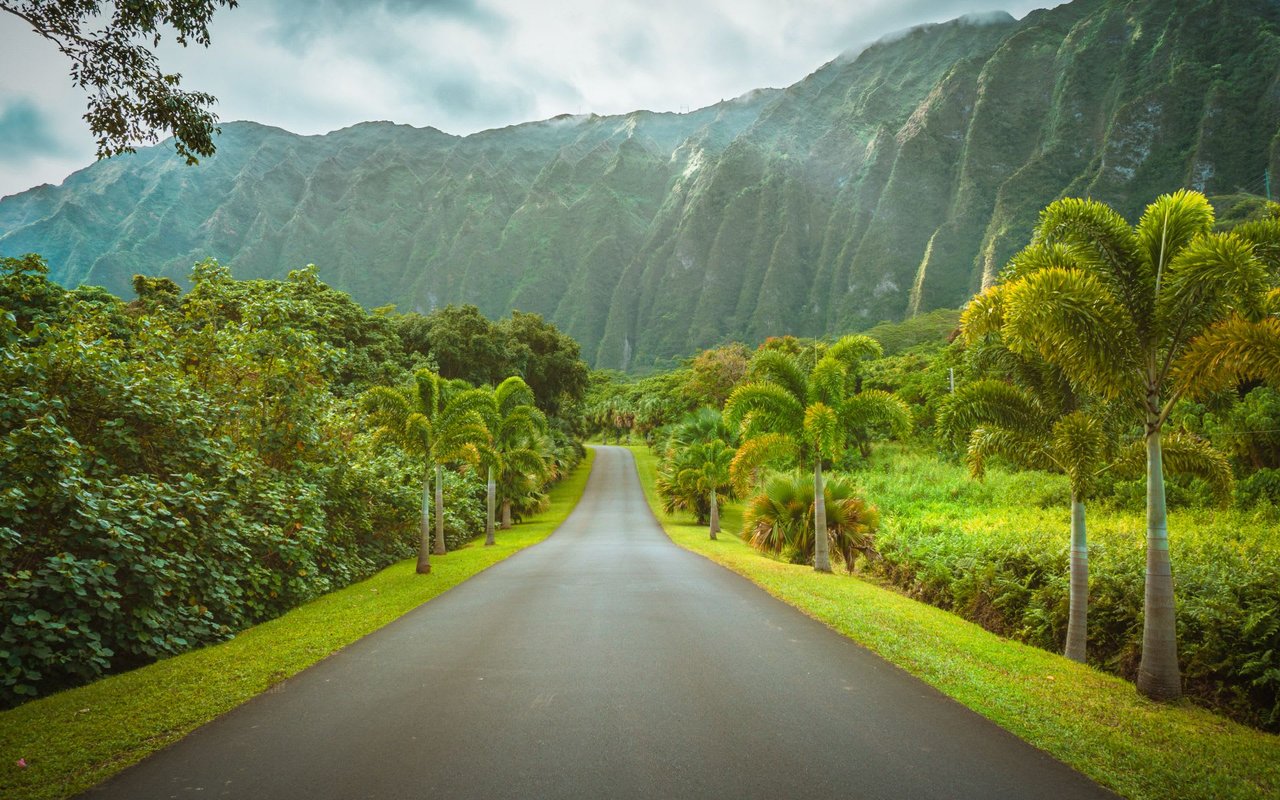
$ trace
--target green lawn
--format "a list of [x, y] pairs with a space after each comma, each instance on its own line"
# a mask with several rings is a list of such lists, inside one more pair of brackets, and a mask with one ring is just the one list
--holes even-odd
[[[202, 725], [518, 551], [546, 538], [568, 515], [582, 495], [595, 453], [591, 449], [576, 471], [552, 490], [550, 510], [536, 519], [497, 534], [497, 544], [487, 548], [478, 540], [443, 557], [433, 557], [430, 576], [416, 576], [414, 558], [400, 562], [364, 581], [315, 600], [276, 619], [243, 631], [231, 640], [44, 698], [0, 713], [0, 799], [27, 800], [70, 797], [177, 740]], [[27, 768], [16, 766], [24, 758]]]
[[811, 568], [779, 562], [750, 548], [734, 535], [741, 523], [740, 508], [732, 503], [725, 511], [720, 541], [709, 541], [705, 527], [689, 524], [686, 518], [663, 515], [653, 487], [656, 458], [643, 446], [632, 446], [649, 503], [674, 542], [747, 577], [777, 597], [877, 653], [1008, 730], [1124, 796], [1157, 800], [1201, 798], [1271, 798], [1280, 796], [1280, 738], [1249, 728], [1185, 702], [1165, 706], [1142, 699], [1128, 682], [1039, 649], [1004, 639], [956, 616], [855, 577], [817, 574]]

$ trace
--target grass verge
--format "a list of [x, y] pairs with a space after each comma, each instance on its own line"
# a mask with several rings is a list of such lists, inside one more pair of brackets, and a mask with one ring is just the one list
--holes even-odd
[[775, 596], [866, 647], [1025, 740], [1123, 796], [1134, 799], [1269, 798], [1280, 796], [1280, 738], [1239, 724], [1186, 702], [1168, 705], [1145, 701], [1128, 682], [1031, 646], [1004, 639], [954, 615], [855, 577], [817, 574], [811, 568], [779, 562], [747, 546], [735, 534], [741, 523], [741, 509], [733, 503], [725, 511], [721, 539], [710, 542], [705, 528], [663, 513], [654, 488], [656, 457], [643, 446], [632, 446], [647, 498], [671, 539], [678, 545], [706, 557], [750, 579]]
[[45, 800], [72, 796], [129, 766], [291, 676], [518, 551], [545, 539], [569, 515], [584, 491], [594, 454], [591, 449], [574, 473], [552, 489], [549, 511], [532, 521], [498, 533], [496, 545], [487, 548], [478, 540], [445, 556], [433, 558], [430, 576], [416, 576], [414, 558], [400, 562], [361, 582], [329, 594], [272, 620], [241, 632], [232, 639], [0, 712], [0, 798], [7, 800]]

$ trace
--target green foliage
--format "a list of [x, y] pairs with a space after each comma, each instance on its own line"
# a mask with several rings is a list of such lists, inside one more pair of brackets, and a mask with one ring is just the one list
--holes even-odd
[[[764, 482], [763, 490], [748, 498], [743, 515], [742, 539], [764, 552], [784, 555], [796, 563], [812, 564], [814, 556], [814, 483], [811, 475], [800, 473], [776, 473]], [[838, 553], [847, 571], [852, 572], [859, 554], [875, 559], [875, 536], [880, 524], [879, 511], [858, 494], [855, 482], [850, 477], [833, 474], [826, 477], [824, 484], [828, 537], [831, 552]]]
[[735, 484], [745, 487], [751, 473], [769, 461], [795, 456], [803, 468], [838, 459], [850, 444], [856, 445], [865, 458], [873, 438], [887, 434], [904, 435], [911, 427], [911, 412], [901, 400], [886, 392], [870, 389], [860, 391], [863, 360], [880, 354], [878, 343], [864, 336], [845, 336], [829, 347], [818, 342], [807, 347], [782, 340], [766, 343], [752, 359], [747, 380], [732, 392], [725, 406], [725, 419], [731, 428], [738, 427], [743, 443], [734, 464]]
[[[168, 281], [139, 279], [140, 299], [130, 306], [85, 288], [68, 292], [47, 281], [41, 259], [32, 256], [0, 262], [0, 300], [6, 309], [0, 365], [0, 656], [0, 702], [7, 705], [218, 640], [411, 554], [421, 467], [402, 455], [378, 449], [343, 393], [374, 375], [399, 373], [395, 353], [367, 346], [364, 377], [334, 340], [360, 349], [362, 332], [388, 330], [382, 322], [316, 280], [312, 270], [298, 271], [287, 282], [237, 281], [213, 261], [196, 266], [191, 293], [176, 297]], [[483, 530], [482, 487], [473, 479], [447, 473], [445, 532], [455, 545]]]
[[710, 520], [711, 504], [710, 496], [714, 492], [721, 503], [733, 497], [730, 470], [735, 450], [721, 438], [713, 436], [707, 437], [695, 431], [687, 430], [670, 441], [659, 467], [656, 489], [663, 500], [663, 508], [667, 513], [692, 512], [699, 524], [706, 524]]
[[429, 363], [445, 378], [461, 380], [476, 386], [497, 385], [512, 374], [521, 377], [532, 390], [537, 406], [552, 417], [583, 400], [588, 388], [589, 370], [581, 359], [579, 344], [539, 315], [513, 311], [510, 317], [495, 323], [485, 318], [475, 305], [448, 305], [425, 316], [413, 314], [401, 316], [394, 322], [404, 348]]
[[[1065, 538], [1067, 481], [1064, 477], [990, 469], [983, 484], [967, 480], [962, 469], [915, 452], [888, 450], [857, 478], [867, 493], [876, 497], [885, 520], [876, 541], [882, 559], [868, 562], [872, 570], [913, 596], [964, 616], [997, 633], [1055, 651], [1060, 648], [1068, 613], [1068, 546]], [[1280, 601], [1280, 546], [1272, 513], [1194, 509], [1170, 512], [1171, 545], [1178, 576], [1178, 640], [1188, 694], [1248, 722], [1272, 730], [1280, 729], [1280, 640], [1273, 624]], [[1140, 512], [1110, 507], [1091, 516], [1089, 662], [1132, 680], [1136, 672], [1141, 642], [1145, 523]]]
[[98, 159], [135, 151], [138, 142], [157, 143], [163, 134], [172, 134], [176, 151], [190, 164], [214, 154], [217, 117], [209, 109], [217, 100], [208, 93], [183, 91], [180, 86], [181, 75], [163, 73], [153, 49], [160, 44], [164, 27], [172, 28], [176, 43], [184, 47], [191, 43], [209, 46], [209, 27], [214, 11], [220, 7], [235, 8], [237, 0], [200, 0], [196, 2], [114, 3], [104, 15], [99, 4], [60, 0], [16, 0], [0, 3], [0, 10], [14, 14], [71, 60], [71, 81], [87, 93], [88, 110], [84, 117], [96, 138]]
[[927, 313], [906, 319], [900, 322], [883, 322], [863, 332], [867, 336], [879, 342], [885, 356], [893, 356], [922, 345], [940, 347], [947, 343], [958, 327], [960, 318], [960, 311], [952, 309], [936, 309]]

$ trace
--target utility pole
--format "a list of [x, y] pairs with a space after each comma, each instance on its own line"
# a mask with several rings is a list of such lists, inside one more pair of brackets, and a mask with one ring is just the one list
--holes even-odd
[[1271, 176], [1270, 169], [1268, 168], [1264, 170], [1264, 180], [1266, 195], [1268, 202], [1272, 202], [1271, 181]]

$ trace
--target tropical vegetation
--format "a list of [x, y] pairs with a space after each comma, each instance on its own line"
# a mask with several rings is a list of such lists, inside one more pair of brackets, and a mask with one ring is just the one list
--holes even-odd
[[[484, 489], [471, 464], [489, 449], [493, 392], [470, 388], [443, 368], [458, 308], [422, 315], [365, 309], [320, 281], [314, 267], [296, 270], [285, 280], [234, 280], [228, 269], [210, 260], [194, 267], [186, 293], [172, 280], [139, 276], [134, 282], [136, 298], [128, 303], [90, 286], [67, 290], [50, 281], [43, 258], [0, 258], [0, 682], [0, 704], [7, 706], [211, 643], [363, 577], [423, 549], [424, 479], [432, 469], [437, 544], [454, 548], [485, 530]], [[588, 373], [573, 342], [532, 314], [491, 324], [506, 367], [528, 369], [525, 399], [544, 397], [540, 446], [552, 468], [526, 473], [527, 490], [542, 492], [551, 478], [566, 474], [583, 452], [570, 433]]]
[[[686, 514], [704, 526], [709, 505], [692, 486], [701, 448], [714, 439], [734, 448], [729, 519], [740, 520], [742, 539], [768, 556], [821, 567], [824, 549], [851, 572], [893, 586], [1008, 635], [1135, 680], [1144, 694], [1167, 699], [1183, 691], [1256, 726], [1280, 730], [1280, 618], [1275, 614], [1280, 545], [1271, 534], [1280, 504], [1280, 393], [1277, 389], [1276, 285], [1280, 285], [1280, 206], [1257, 203], [1219, 219], [1201, 194], [1181, 192], [1156, 199], [1134, 226], [1094, 201], [1062, 200], [1047, 207], [1030, 241], [960, 315], [878, 326], [835, 342], [785, 336], [764, 341], [736, 372], [725, 368], [740, 345], [724, 345], [641, 379], [603, 371], [593, 372], [584, 407], [584, 425], [618, 439], [641, 438], [657, 453], [655, 488], [665, 514]], [[719, 364], [731, 387], [695, 373]], [[1175, 615], [1171, 589], [1174, 577], [1179, 588]], [[1085, 502], [1093, 507], [1086, 537]]]

